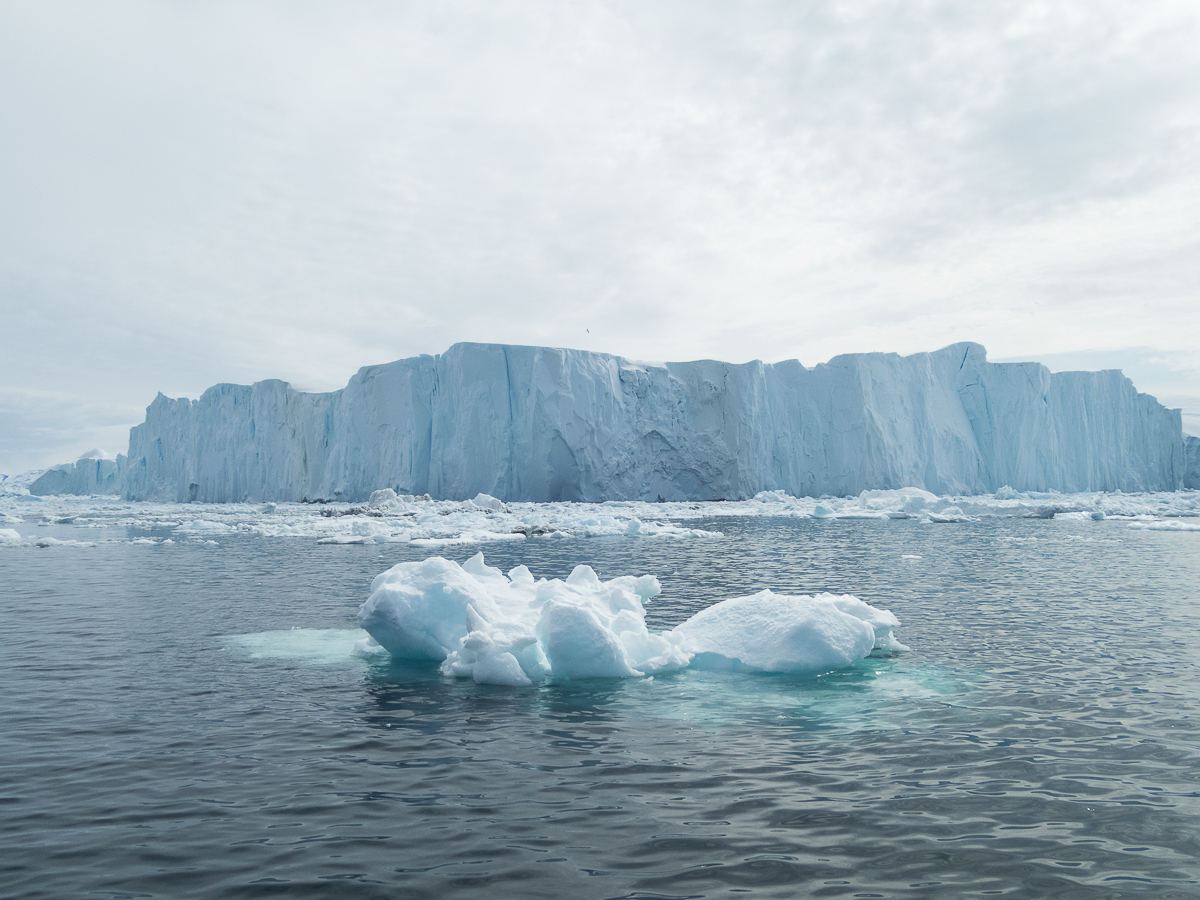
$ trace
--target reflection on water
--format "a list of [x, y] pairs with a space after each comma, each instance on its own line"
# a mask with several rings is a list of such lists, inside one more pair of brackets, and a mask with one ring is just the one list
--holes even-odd
[[[1200, 685], [1192, 642], [1200, 617], [1200, 558], [1193, 535], [1134, 532], [1106, 522], [996, 521], [930, 527], [911, 522], [726, 521], [707, 523], [727, 536], [714, 541], [531, 541], [485, 547], [489, 564], [563, 578], [581, 561], [604, 575], [654, 573], [665, 590], [649, 607], [652, 627], [671, 627], [712, 601], [762, 590], [850, 593], [897, 613], [908, 652], [812, 677], [683, 671], [649, 679], [579, 681], [516, 689], [444, 679], [432, 663], [363, 660], [353, 655], [355, 612], [379, 570], [424, 553], [401, 545], [321, 547], [302, 542], [230, 535], [219, 549], [98, 544], [93, 550], [0, 553], [5, 643], [0, 738], [0, 857], [11, 896], [685, 897], [765, 896], [1010, 897], [1200, 896]], [[448, 548], [462, 562], [475, 548]]]

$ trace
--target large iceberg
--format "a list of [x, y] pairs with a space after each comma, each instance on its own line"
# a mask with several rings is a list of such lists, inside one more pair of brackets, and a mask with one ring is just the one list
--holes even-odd
[[[280, 380], [212, 387], [197, 400], [157, 397], [131, 434], [128, 458], [120, 458], [116, 479], [126, 499], [167, 501], [364, 500], [377, 488], [458, 500], [484, 493], [506, 501], [729, 500], [781, 489], [792, 496], [856, 495], [865, 490], [917, 487], [940, 494], [983, 494], [1008, 486], [1018, 491], [1176, 491], [1189, 479], [1179, 410], [1167, 410], [1117, 371], [1053, 373], [1037, 363], [989, 364], [983, 346], [969, 342], [907, 357], [878, 353], [844, 355], [809, 369], [797, 362], [730, 364], [711, 360], [646, 364], [611, 355], [563, 349], [463, 343], [438, 356], [423, 356], [361, 369], [342, 390], [319, 394], [298, 392]], [[30, 490], [39, 493], [74, 490], [75, 478], [49, 473]]]

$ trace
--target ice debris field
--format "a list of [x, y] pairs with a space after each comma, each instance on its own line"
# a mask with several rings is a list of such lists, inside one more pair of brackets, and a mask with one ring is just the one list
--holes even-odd
[[[312, 539], [321, 544], [371, 544], [401, 542], [429, 548], [494, 541], [547, 540], [617, 536], [635, 539], [709, 539], [722, 537], [712, 518], [753, 516], [807, 518], [832, 521], [844, 519], [914, 520], [932, 525], [963, 523], [993, 516], [1039, 519], [1111, 520], [1131, 528], [1167, 531], [1200, 531], [1200, 493], [1193, 491], [1154, 493], [1093, 493], [1018, 492], [1004, 487], [993, 494], [974, 496], [941, 496], [916, 488], [864, 491], [857, 496], [834, 498], [793, 497], [779, 491], [760, 493], [750, 500], [706, 502], [505, 503], [483, 494], [462, 502], [400, 495], [389, 489], [374, 492], [366, 504], [182, 504], [127, 501], [114, 497], [65, 495], [38, 497], [19, 490], [0, 494], [0, 546], [96, 546], [87, 529], [122, 527], [158, 531], [161, 536], [140, 535], [127, 542], [161, 546], [187, 540], [218, 544], [222, 537], [238, 534]], [[38, 535], [39, 526], [73, 526], [81, 531], [76, 539]], [[689, 527], [697, 519], [705, 519], [704, 528]]]
[[602, 582], [589, 566], [577, 566], [566, 580], [536, 579], [526, 566], [517, 566], [507, 574], [487, 565], [481, 552], [462, 565], [439, 557], [397, 564], [374, 580], [369, 598], [358, 613], [359, 624], [370, 634], [357, 648], [363, 656], [385, 651], [395, 658], [438, 661], [443, 675], [474, 678], [475, 682], [515, 686], [530, 685], [551, 678], [638, 677], [692, 667], [780, 673], [809, 673], [844, 667], [873, 653], [906, 649], [892, 634], [899, 623], [893, 614], [848, 595], [784, 596], [765, 590], [752, 596], [722, 600], [660, 635], [649, 632], [645, 622], [645, 604], [661, 591], [653, 575], [625, 576]]

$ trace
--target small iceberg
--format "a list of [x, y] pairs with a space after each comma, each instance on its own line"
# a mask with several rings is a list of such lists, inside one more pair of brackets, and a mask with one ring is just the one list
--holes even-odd
[[357, 619], [370, 636], [359, 650], [366, 655], [381, 647], [394, 658], [438, 660], [444, 675], [471, 677], [478, 682], [518, 686], [542, 682], [550, 678], [639, 677], [688, 667], [765, 672], [810, 673], [846, 666], [875, 652], [905, 649], [892, 632], [900, 624], [894, 615], [848, 595], [790, 596], [768, 591], [718, 602], [673, 629], [656, 635], [645, 627], [645, 605], [662, 590], [654, 575], [624, 576], [603, 582], [589, 566], [577, 566], [567, 580], [536, 579], [525, 565], [506, 573], [487, 565], [481, 552], [462, 565], [439, 557], [398, 564], [377, 577]]

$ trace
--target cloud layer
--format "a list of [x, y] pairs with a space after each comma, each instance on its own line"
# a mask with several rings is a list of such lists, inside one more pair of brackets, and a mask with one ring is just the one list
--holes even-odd
[[1200, 397], [1200, 169], [1200, 24], [1193, 4], [875, 3], [496, 3], [428, 4], [31, 4], [0, 11], [0, 311], [6, 350], [0, 360], [0, 472], [50, 464], [114, 439], [126, 410], [132, 423], [156, 392], [193, 395], [214, 382], [282, 377], [310, 390], [340, 387], [357, 367], [476, 340], [573, 346], [646, 358], [800, 359], [810, 365], [845, 351], [926, 351], [963, 338], [984, 342], [995, 357], [1101, 352], [1173, 359], [1173, 375], [1144, 389]]

